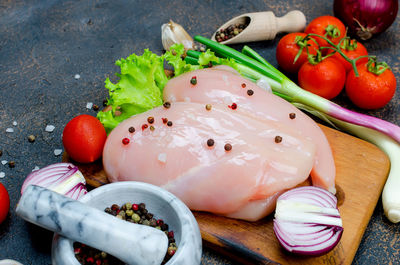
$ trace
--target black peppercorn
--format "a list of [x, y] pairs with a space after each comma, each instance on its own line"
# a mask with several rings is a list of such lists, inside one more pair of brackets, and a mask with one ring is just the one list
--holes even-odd
[[207, 142], [207, 146], [212, 147], [214, 144], [214, 140], [212, 139], [208, 139]]
[[295, 119], [296, 118], [296, 114], [294, 113], [290, 113], [289, 115], [290, 119]]
[[275, 139], [275, 143], [279, 143], [282, 142], [282, 137], [280, 136], [276, 136]]
[[225, 151], [231, 151], [232, 149], [232, 145], [228, 143], [227, 144], [226, 143], [224, 147]]
[[170, 109], [171, 103], [169, 102], [165, 102], [163, 105], [164, 107], [168, 109], [169, 107]]
[[131, 126], [131, 128], [130, 126], [128, 130], [130, 133], [134, 133], [135, 132], [135, 128]]
[[167, 126], [171, 127], [173, 125], [172, 121], [168, 121], [167, 124]]

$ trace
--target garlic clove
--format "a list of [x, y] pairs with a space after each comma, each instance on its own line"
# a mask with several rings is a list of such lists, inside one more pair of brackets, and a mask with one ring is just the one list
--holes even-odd
[[161, 26], [161, 30], [162, 44], [164, 49], [167, 50], [174, 44], [179, 43], [184, 45], [185, 50], [194, 49], [194, 42], [192, 38], [185, 30], [181, 25], [170, 20], [170, 22], [166, 23]]

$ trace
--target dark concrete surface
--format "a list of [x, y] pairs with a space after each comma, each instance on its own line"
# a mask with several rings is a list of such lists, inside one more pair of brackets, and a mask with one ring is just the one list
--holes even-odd
[[[0, 181], [9, 190], [11, 205], [9, 217], [0, 226], [0, 259], [11, 258], [26, 264], [50, 264], [51, 233], [26, 223], [14, 214], [23, 180], [35, 166], [42, 167], [60, 161], [62, 157], [53, 155], [54, 149], [62, 148], [61, 135], [64, 125], [74, 116], [85, 113], [96, 115], [95, 111], [86, 109], [86, 102], [92, 102], [100, 106], [107, 95], [103, 80], [108, 76], [115, 80], [114, 73], [119, 70], [114, 64], [115, 60], [133, 53], [141, 53], [145, 47], [157, 53], [162, 53], [160, 26], [171, 19], [183, 25], [192, 36], [198, 34], [210, 37], [220, 24], [241, 13], [271, 10], [280, 16], [295, 8], [304, 12], [308, 21], [318, 16], [332, 13], [332, 1], [327, 0], [253, 1], [156, 1], [148, 0], [78, 1], [34, 0], [26, 1], [0, 0], [0, 148], [3, 152], [0, 160], [15, 161], [15, 168], [0, 164], [0, 171], [6, 174]], [[391, 224], [383, 215], [382, 205], [379, 201], [354, 259], [354, 264], [400, 264], [400, 225]], [[399, 81], [399, 18], [395, 22], [388, 31], [365, 44], [369, 52], [388, 62]], [[393, 100], [385, 107], [379, 110], [364, 112], [400, 125], [399, 106], [400, 95], [397, 91]], [[274, 40], [249, 44], [276, 67], [275, 48], [281, 35]], [[235, 264], [229, 260], [205, 248], [202, 264]], [[343, 93], [335, 101], [348, 108], [362, 112], [351, 104]], [[51, 133], [44, 131], [47, 124], [55, 125], [55, 130]], [[37, 137], [33, 144], [26, 139], [31, 133]], [[14, 128], [14, 133], [6, 133], [6, 128]], [[78, 73], [81, 79], [73, 78]]]

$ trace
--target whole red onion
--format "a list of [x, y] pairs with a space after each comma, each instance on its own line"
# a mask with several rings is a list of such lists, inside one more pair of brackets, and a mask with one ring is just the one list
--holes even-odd
[[393, 23], [396, 18], [398, 10], [398, 0], [334, 0], [334, 15], [340, 19], [349, 29], [350, 32], [357, 35], [361, 40], [366, 40], [384, 31]]

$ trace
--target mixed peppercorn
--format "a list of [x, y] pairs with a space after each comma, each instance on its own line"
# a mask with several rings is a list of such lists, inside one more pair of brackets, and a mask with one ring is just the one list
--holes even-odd
[[[168, 224], [161, 219], [156, 219], [153, 214], [148, 211], [144, 203], [136, 204], [126, 203], [121, 206], [114, 204], [110, 207], [105, 208], [105, 212], [114, 216], [117, 218], [130, 222], [150, 226], [165, 232], [169, 240], [167, 252], [162, 263], [163, 265], [177, 252], [177, 247], [174, 236], [174, 232], [170, 230]], [[75, 241], [74, 246], [74, 250], [75, 256], [80, 263], [86, 265], [123, 265], [125, 263], [110, 255], [103, 251], [98, 250]]]
[[225, 41], [232, 38], [236, 36], [244, 30], [248, 25], [247, 23], [239, 23], [231, 25], [224, 29], [220, 29], [220, 30], [216, 32], [215, 38], [217, 42], [220, 42]]

